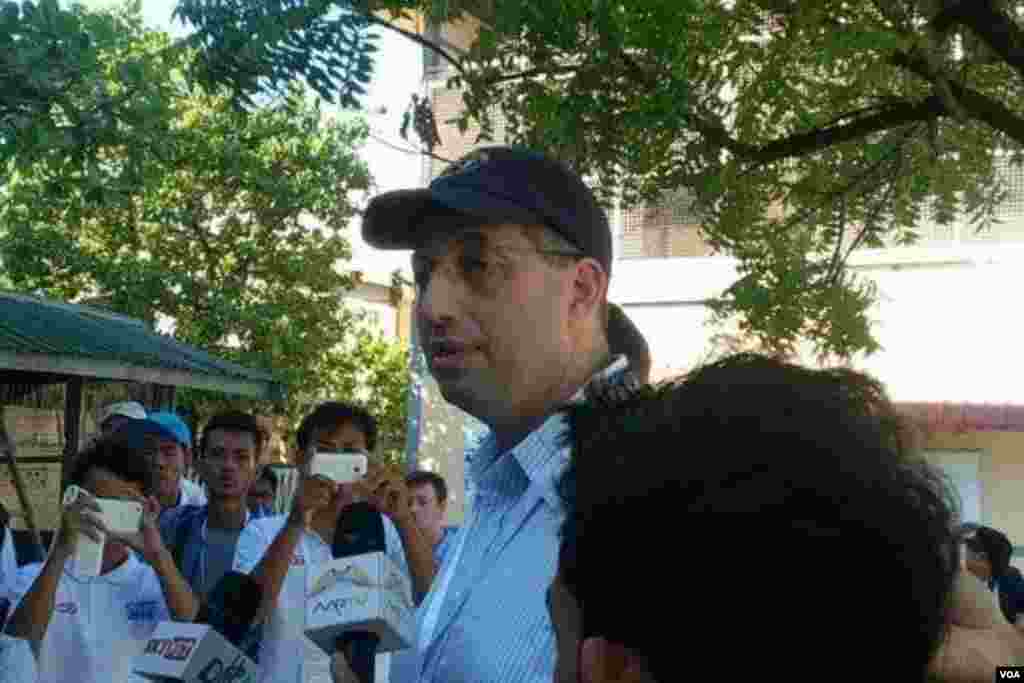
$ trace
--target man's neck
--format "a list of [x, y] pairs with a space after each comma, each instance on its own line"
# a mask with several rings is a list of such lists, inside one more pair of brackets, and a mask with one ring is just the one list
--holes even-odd
[[444, 538], [444, 526], [439, 526], [431, 529], [425, 529], [424, 533], [432, 547], [436, 547]]
[[241, 499], [219, 499], [209, 501], [207, 527], [225, 530], [240, 530], [244, 527], [246, 518], [246, 509], [245, 502]]
[[511, 450], [536, 429], [556, 411], [567, 402], [597, 374], [607, 368], [612, 362], [611, 356], [605, 348], [602, 352], [591, 355], [591, 361], [580, 365], [577, 369], [569, 368], [561, 381], [555, 384], [540, 398], [523, 407], [506, 421], [491, 421], [489, 425], [495, 435], [499, 451]]

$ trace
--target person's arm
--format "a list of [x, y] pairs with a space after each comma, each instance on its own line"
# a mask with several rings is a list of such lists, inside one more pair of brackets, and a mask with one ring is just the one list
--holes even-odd
[[99, 518], [100, 508], [90, 496], [80, 496], [76, 501], [63, 510], [60, 529], [40, 573], [35, 579], [10, 618], [5, 631], [10, 635], [27, 640], [36, 651], [46, 634], [54, 608], [57, 589], [67, 561], [72, 557], [79, 537], [84, 536], [99, 543], [103, 537], [102, 524]]
[[421, 603], [429, 591], [437, 571], [432, 545], [413, 518], [410, 507], [408, 487], [403, 482], [387, 477], [374, 487], [369, 501], [380, 511], [391, 519], [399, 533], [412, 584], [414, 601], [417, 606]]
[[333, 490], [334, 484], [317, 478], [313, 478], [303, 475], [292, 509], [287, 518], [286, 522], [252, 572], [252, 577], [260, 584], [262, 591], [262, 601], [257, 621], [261, 621], [271, 614], [276, 604], [286, 576], [290, 568], [295, 549], [306, 527], [316, 511], [329, 504]]
[[180, 572], [174, 561], [172, 553], [165, 544], [160, 531], [167, 531], [157, 524], [160, 510], [159, 503], [151, 497], [143, 501], [144, 508], [141, 532], [133, 536], [117, 538], [142, 554], [143, 559], [154, 569], [160, 582], [168, 609], [172, 618], [177, 621], [192, 621], [198, 613], [199, 603], [187, 581]]

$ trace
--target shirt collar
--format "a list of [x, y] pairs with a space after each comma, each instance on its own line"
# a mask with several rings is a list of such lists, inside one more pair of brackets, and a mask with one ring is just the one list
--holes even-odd
[[[486, 469], [496, 461], [507, 455], [516, 463], [531, 482], [549, 480], [553, 470], [563, 466], [568, 457], [564, 440], [566, 418], [564, 410], [559, 410], [550, 416], [537, 428], [528, 434], [520, 443], [504, 454], [498, 452], [496, 438], [493, 432], [489, 432], [478, 448], [471, 466], [472, 476], [479, 482]], [[596, 382], [613, 380], [629, 368], [627, 356], [619, 355], [614, 357], [611, 363], [590, 378], [587, 383], [580, 387], [567, 404], [577, 403], [585, 399], [587, 387]]]

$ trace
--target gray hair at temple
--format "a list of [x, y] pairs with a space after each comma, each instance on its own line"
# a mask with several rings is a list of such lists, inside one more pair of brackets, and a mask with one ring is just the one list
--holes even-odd
[[645, 338], [633, 322], [619, 306], [609, 301], [608, 311], [607, 335], [609, 350], [612, 355], [625, 355], [628, 359], [631, 370], [639, 381], [644, 384], [649, 382], [652, 364], [650, 351]]

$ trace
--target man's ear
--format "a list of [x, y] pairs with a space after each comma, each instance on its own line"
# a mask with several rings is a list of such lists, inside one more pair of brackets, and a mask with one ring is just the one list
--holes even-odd
[[637, 655], [629, 648], [621, 644], [612, 642], [602, 637], [592, 637], [584, 640], [581, 645], [579, 668], [580, 679], [584, 683], [635, 683], [647, 680], [646, 669], [641, 657]]
[[598, 308], [605, 306], [608, 278], [603, 268], [595, 259], [585, 258], [576, 263], [573, 275], [573, 287], [571, 303], [573, 313], [580, 318], [585, 318]]

